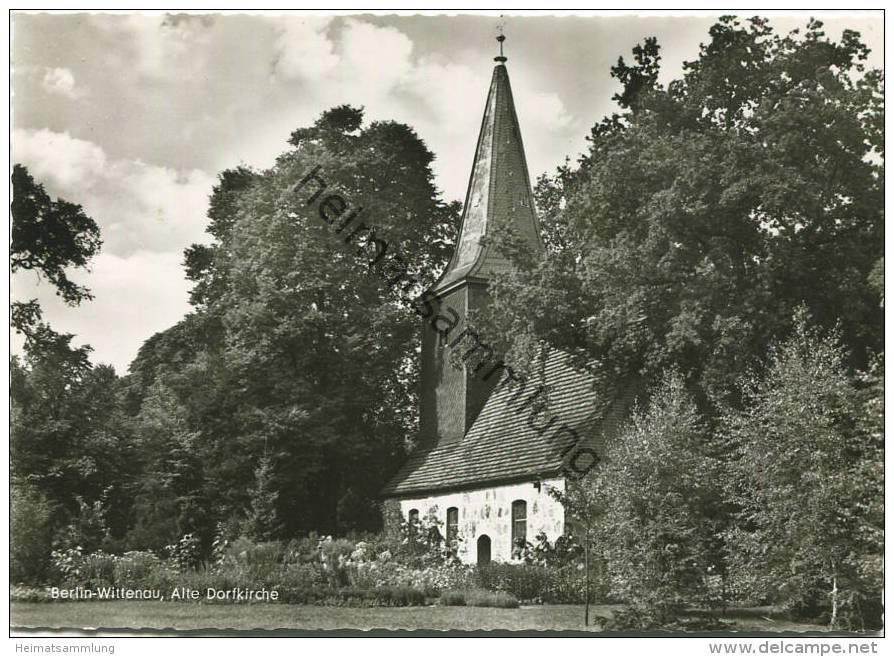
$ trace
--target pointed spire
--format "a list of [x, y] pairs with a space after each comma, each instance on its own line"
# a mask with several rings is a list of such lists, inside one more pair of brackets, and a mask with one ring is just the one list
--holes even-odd
[[[506, 58], [500, 55], [493, 72], [463, 211], [461, 227], [454, 253], [446, 270], [434, 287], [439, 292], [460, 281], [474, 278], [484, 283], [492, 273], [509, 269], [509, 263], [493, 244], [482, 245], [482, 238], [494, 236], [502, 228], [508, 226], [537, 250], [543, 250], [539, 223], [535, 210], [524, 149], [505, 62]], [[502, 44], [502, 35], [496, 39]]]

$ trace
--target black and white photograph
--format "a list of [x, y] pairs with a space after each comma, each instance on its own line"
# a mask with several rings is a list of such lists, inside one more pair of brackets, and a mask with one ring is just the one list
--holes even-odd
[[252, 10], [10, 10], [9, 652], [127, 653], [129, 636], [156, 655], [166, 637], [256, 637], [263, 651], [278, 637], [544, 637], [600, 640], [574, 648], [609, 655], [645, 654], [646, 639], [672, 654], [878, 654], [884, 645], [885, 59], [884, 10]]

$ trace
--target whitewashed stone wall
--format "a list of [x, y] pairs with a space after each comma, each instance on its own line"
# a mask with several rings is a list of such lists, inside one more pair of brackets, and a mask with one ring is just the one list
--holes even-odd
[[562, 505], [546, 491], [548, 486], [564, 491], [564, 479], [542, 480], [539, 492], [532, 482], [434, 495], [429, 497], [405, 499], [400, 501], [401, 516], [406, 520], [411, 509], [418, 509], [420, 521], [433, 511], [441, 524], [441, 533], [445, 533], [448, 508], [454, 507], [458, 508], [459, 558], [465, 563], [476, 564], [478, 538], [486, 534], [491, 540], [491, 560], [507, 562], [511, 560], [511, 506], [515, 500], [524, 500], [527, 504], [527, 540], [534, 544], [536, 535], [542, 531], [551, 542], [564, 533], [565, 514]]

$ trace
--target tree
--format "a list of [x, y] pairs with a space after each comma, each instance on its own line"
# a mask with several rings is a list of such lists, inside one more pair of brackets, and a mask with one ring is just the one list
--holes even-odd
[[268, 541], [278, 536], [281, 531], [281, 525], [277, 516], [276, 503], [278, 495], [274, 481], [272, 463], [270, 459], [265, 456], [260, 460], [255, 473], [255, 484], [251, 491], [251, 510], [248, 520], [248, 531], [251, 538], [258, 541]]
[[[203, 448], [203, 436], [193, 428], [187, 404], [181, 401], [179, 391], [163, 374], [150, 385], [134, 423], [135, 459], [138, 463], [138, 474], [133, 484], [133, 521], [126, 541], [131, 548], [160, 550], [189, 534], [194, 536], [208, 550], [214, 538], [215, 518], [214, 498], [227, 494], [223, 486], [217, 487], [208, 480], [207, 472], [213, 455]], [[224, 460], [224, 455], [217, 454], [217, 461]]]
[[[100, 231], [95, 221], [86, 215], [80, 206], [61, 199], [51, 200], [40, 183], [36, 183], [23, 164], [14, 164], [12, 177], [13, 199], [11, 204], [12, 222], [10, 253], [10, 264], [12, 273], [22, 270], [30, 270], [45, 278], [55, 286], [57, 293], [68, 304], [75, 305], [92, 297], [88, 289], [71, 281], [66, 272], [67, 267], [84, 268], [101, 247]], [[38, 322], [40, 315], [36, 301], [13, 303], [12, 314], [13, 325], [18, 332], [28, 334]]]
[[[100, 233], [95, 221], [85, 214], [80, 206], [61, 199], [51, 200], [40, 183], [36, 183], [23, 164], [14, 164], [12, 177], [13, 197], [11, 205], [12, 223], [10, 253], [10, 267], [13, 274], [23, 270], [32, 271], [50, 281], [67, 304], [76, 305], [93, 297], [87, 288], [76, 284], [68, 278], [66, 271], [69, 267], [84, 268], [101, 247]], [[14, 329], [25, 337], [25, 351], [37, 359], [41, 354], [53, 352], [57, 356], [70, 348], [71, 335], [57, 333], [41, 321], [42, 315], [37, 300], [11, 303], [11, 323]], [[71, 352], [79, 370], [86, 366], [90, 347], [82, 347]]]
[[[73, 347], [73, 334], [58, 333], [42, 320], [37, 300], [11, 304], [11, 324], [25, 338], [24, 356], [10, 358], [10, 459], [11, 493], [20, 536], [15, 544], [17, 577], [37, 582], [45, 569], [53, 540], [65, 543], [67, 526], [69, 538], [82, 543], [87, 528], [99, 521], [98, 531], [87, 531], [96, 542], [91, 547], [107, 546], [122, 536], [130, 518], [126, 482], [131, 473], [127, 426], [121, 411], [119, 382], [112, 366], [94, 365], [89, 361], [90, 346]], [[10, 260], [12, 274], [29, 269], [52, 283], [66, 304], [76, 305], [92, 296], [87, 288], [71, 281], [67, 268], [84, 268], [102, 245], [98, 226], [78, 205], [59, 199], [51, 200], [41, 184], [36, 183], [23, 165], [13, 167], [12, 233]], [[28, 513], [34, 513], [34, 527], [26, 532], [20, 528]]]
[[604, 561], [612, 592], [632, 607], [641, 629], [670, 625], [689, 606], [713, 606], [720, 601], [716, 581], [722, 571], [722, 554], [716, 539], [719, 470], [717, 461], [710, 456], [707, 431], [679, 374], [669, 373], [658, 383], [646, 411], [635, 411], [629, 423], [611, 440], [599, 465], [578, 481], [571, 483], [568, 492], [562, 497], [567, 509], [584, 529], [586, 548]]
[[225, 267], [215, 266], [215, 259], [223, 256], [222, 251], [230, 237], [241, 194], [262, 177], [247, 167], [240, 166], [235, 169], [225, 170], [218, 175], [218, 183], [214, 188], [209, 203], [207, 214], [209, 221], [206, 231], [215, 239], [211, 245], [193, 244], [184, 251], [184, 263], [187, 279], [196, 283], [190, 293], [190, 303], [199, 308], [207, 307], [219, 298], [226, 288]]
[[[407, 297], [429, 285], [447, 259], [458, 206], [441, 202], [433, 183], [432, 155], [411, 128], [394, 122], [363, 123], [363, 110], [345, 106], [326, 111], [314, 125], [293, 131], [289, 148], [269, 171], [256, 172], [243, 168], [222, 172], [210, 200], [208, 230], [212, 243], [188, 248], [184, 258], [195, 310], [177, 325], [145, 342], [128, 376], [128, 406], [141, 433], [154, 425], [143, 420], [158, 414], [148, 405], [152, 388], [160, 379], [177, 408], [178, 429], [196, 437], [189, 443], [203, 475], [191, 492], [211, 505], [209, 515], [218, 520], [263, 518], [255, 533], [271, 539], [308, 531], [375, 530], [381, 521], [370, 501], [399, 465], [416, 431], [418, 323]], [[165, 467], [164, 442], [142, 440], [145, 463], [154, 463], [155, 474], [142, 480], [141, 504], [155, 504]], [[362, 210], [355, 224], [342, 231], [324, 219], [342, 204]], [[407, 271], [400, 284], [390, 283], [401, 259]], [[183, 494], [163, 498], [176, 508]], [[369, 264], [383, 248], [387, 256]]]
[[629, 65], [622, 60], [611, 71], [624, 88], [616, 97], [623, 110], [593, 127], [589, 152], [574, 166], [566, 163], [554, 176], [541, 177], [536, 193], [550, 247], [546, 258], [530, 265], [518, 258], [518, 268], [491, 285], [495, 308], [485, 322], [489, 331], [525, 345], [543, 341], [601, 365], [610, 381], [638, 380], [641, 388], [670, 366], [678, 369], [691, 385], [700, 407], [711, 419], [724, 403], [735, 403], [737, 377], [767, 359], [767, 345], [788, 332], [793, 309], [805, 302], [822, 325], [830, 329], [838, 320], [854, 367], [864, 367], [883, 346], [883, 315], [875, 273], [883, 251], [882, 72], [863, 69], [867, 51], [855, 32], [846, 30], [837, 44], [824, 37], [819, 21], [811, 21], [803, 34], [776, 35], [763, 18], [740, 21], [727, 15], [714, 26], [696, 61], [686, 63], [683, 77], [664, 88], [658, 82], [659, 48], [652, 39], [635, 49], [635, 61]]
[[846, 355], [835, 330], [825, 334], [810, 324], [807, 309], [801, 308], [795, 316], [793, 334], [776, 348], [766, 375], [744, 380], [746, 408], [728, 413], [724, 419], [724, 430], [735, 450], [727, 489], [729, 498], [739, 508], [738, 521], [729, 538], [734, 572], [744, 592], [785, 603], [795, 611], [814, 616], [826, 612], [831, 626], [857, 628], [879, 626], [881, 609], [883, 534], [883, 435], [881, 378], [874, 372], [855, 381], [848, 373]]
[[376, 122], [362, 128], [362, 111], [342, 106], [325, 113], [312, 127], [294, 131], [291, 142], [295, 148], [281, 156], [272, 170], [261, 175], [243, 192], [214, 269], [229, 283], [211, 312], [220, 313], [225, 329], [225, 365], [242, 391], [236, 421], [245, 442], [257, 454], [265, 444], [281, 487], [277, 505], [286, 529], [336, 530], [339, 502], [349, 487], [363, 497], [372, 498], [396, 466], [415, 428], [417, 320], [408, 304], [369, 265], [381, 243], [374, 243], [371, 232], [352, 239], [353, 226], [340, 233], [323, 218], [323, 202], [317, 192], [336, 193], [351, 208], [364, 207], [364, 223], [385, 243], [389, 256], [401, 256], [422, 289], [446, 260], [452, 208], [439, 202], [430, 167], [433, 156], [409, 127], [391, 122]]
[[600, 487], [592, 470], [580, 480], [569, 480], [564, 491], [554, 487], [548, 487], [548, 493], [562, 504], [563, 508], [576, 527], [575, 533], [582, 541], [582, 550], [584, 559], [585, 597], [584, 626], [588, 626], [590, 621], [591, 575], [591, 565], [594, 553], [599, 554], [596, 538], [598, 534], [597, 530], [603, 513], [602, 498]]
[[[27, 344], [25, 358], [12, 357], [10, 367], [10, 486], [17, 491], [16, 499], [27, 505], [38, 499], [46, 502], [42, 508], [51, 510], [47, 523], [52, 538], [63, 543], [77, 534], [62, 532], [65, 527], [87, 527], [95, 510], [101, 509], [103, 522], [102, 546], [106, 549], [122, 538], [130, 521], [130, 501], [128, 485], [135, 472], [131, 449], [129, 425], [122, 411], [120, 382], [111, 366], [90, 364], [88, 347], [71, 347], [72, 334], [57, 334], [44, 324], [31, 333], [35, 339]], [[36, 564], [49, 555], [47, 546], [44, 542], [30, 546]]]

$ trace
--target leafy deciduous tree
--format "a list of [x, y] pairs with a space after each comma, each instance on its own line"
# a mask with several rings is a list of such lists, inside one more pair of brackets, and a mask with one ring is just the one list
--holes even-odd
[[[14, 164], [12, 178], [13, 198], [11, 203], [12, 221], [10, 255], [10, 265], [13, 273], [22, 270], [35, 271], [53, 284], [66, 303], [75, 305], [92, 297], [88, 289], [71, 281], [65, 270], [69, 267], [86, 267], [90, 259], [99, 251], [101, 244], [100, 231], [94, 220], [87, 216], [79, 205], [61, 199], [51, 200], [42, 185], [36, 182], [23, 165]], [[21, 332], [34, 325], [40, 316], [35, 301], [26, 304], [18, 303], [13, 305], [13, 326]]]
[[655, 390], [647, 410], [635, 411], [631, 420], [610, 443], [599, 466], [570, 486], [561, 498], [572, 515], [583, 525], [589, 549], [604, 561], [612, 592], [632, 606], [651, 627], [670, 624], [689, 606], [713, 605], [719, 602], [720, 587], [716, 583], [722, 570], [722, 556], [716, 538], [719, 471], [717, 461], [710, 456], [708, 433], [679, 374], [667, 374]]
[[518, 270], [493, 284], [494, 310], [485, 321], [490, 333], [511, 337], [518, 345], [544, 341], [602, 365], [611, 381], [653, 381], [665, 368], [675, 367], [693, 384], [701, 408], [711, 417], [722, 404], [735, 401], [737, 377], [766, 359], [767, 344], [789, 332], [792, 309], [805, 302], [824, 327], [839, 322], [854, 365], [862, 368], [882, 346], [882, 310], [874, 272], [883, 253], [882, 73], [863, 69], [867, 51], [855, 32], [845, 31], [838, 43], [826, 39], [819, 21], [811, 21], [803, 34], [776, 35], [764, 18], [741, 21], [727, 15], [714, 26], [696, 61], [686, 63], [684, 76], [665, 87], [658, 84], [659, 47], [653, 39], [636, 48], [632, 65], [621, 60], [611, 73], [624, 85], [617, 99], [625, 111], [602, 121], [592, 130], [590, 151], [574, 166], [566, 164], [553, 176], [542, 176], [536, 192], [550, 249], [546, 258], [529, 266], [520, 258]]
[[775, 350], [767, 375], [745, 380], [745, 409], [728, 413], [723, 424], [737, 458], [730, 464], [728, 495], [739, 508], [738, 523], [728, 536], [735, 578], [747, 592], [782, 601], [805, 614], [825, 609], [831, 625], [858, 628], [879, 624], [883, 544], [883, 451], [882, 394], [879, 375], [864, 375], [859, 387], [848, 373], [845, 353], [834, 330], [826, 336], [810, 324], [804, 307], [795, 315], [793, 335]]

